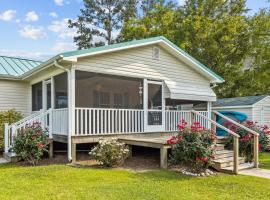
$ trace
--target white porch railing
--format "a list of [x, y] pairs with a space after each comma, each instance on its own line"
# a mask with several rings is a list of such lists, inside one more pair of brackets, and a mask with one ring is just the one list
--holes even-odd
[[166, 110], [165, 113], [165, 131], [178, 131], [177, 126], [182, 119], [186, 121], [190, 126], [191, 122], [191, 113], [190, 111], [186, 111], [170, 110]]
[[60, 109], [53, 109], [52, 112], [52, 132], [53, 134], [62, 135], [68, 135], [68, 108], [64, 108]]
[[52, 110], [48, 110], [43, 112], [41, 111], [37, 112], [15, 123], [8, 125], [10, 124], [5, 124], [5, 152], [7, 153], [12, 146], [14, 141], [14, 137], [19, 133], [25, 129], [27, 125], [30, 125], [34, 123], [40, 123], [43, 128], [48, 128], [49, 133], [49, 137], [52, 138], [51, 132], [52, 128], [50, 125], [51, 123], [52, 125], [51, 119], [52, 121], [51, 114]]
[[[186, 111], [170, 110], [166, 110], [165, 113], [165, 131], [177, 131], [177, 125], [179, 124], [180, 120], [185, 120], [190, 126], [192, 123], [193, 122], [198, 122], [203, 126], [207, 128], [209, 128], [208, 125], [208, 121], [204, 118], [199, 115], [192, 115], [194, 114], [190, 111]], [[208, 112], [206, 111], [199, 111], [199, 113], [206, 117], [207, 117]]]
[[87, 135], [108, 134], [115, 133], [113, 134], [124, 133], [139, 133], [144, 132], [144, 111], [136, 109], [126, 109], [94, 108], [75, 108], [75, 135]]

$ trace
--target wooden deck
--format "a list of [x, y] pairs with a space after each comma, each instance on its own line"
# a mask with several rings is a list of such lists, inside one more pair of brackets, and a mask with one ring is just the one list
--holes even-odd
[[[130, 146], [131, 151], [132, 150], [132, 146], [137, 146], [155, 148], [160, 149], [160, 167], [163, 168], [167, 168], [168, 151], [171, 147], [172, 146], [167, 144], [167, 140], [172, 136], [178, 134], [175, 132], [167, 132], [165, 133], [146, 133], [134, 134], [108, 135], [105, 137], [115, 137], [119, 139], [119, 141], [120, 141]], [[73, 162], [77, 161], [76, 160], [76, 144], [85, 143], [95, 143], [99, 141], [100, 136], [74, 136], [76, 137], [72, 137], [72, 154]]]

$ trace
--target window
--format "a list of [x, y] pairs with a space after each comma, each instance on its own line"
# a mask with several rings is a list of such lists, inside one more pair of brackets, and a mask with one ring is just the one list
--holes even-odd
[[104, 92], [94, 91], [94, 105], [95, 107], [99, 107], [103, 108], [106, 107], [110, 107], [110, 94], [108, 92]]
[[42, 82], [32, 85], [32, 111], [40, 111], [38, 110], [42, 109]]
[[127, 93], [121, 94], [123, 93], [115, 93], [114, 96], [114, 107], [117, 108], [129, 108], [129, 94]]
[[153, 47], [153, 59], [158, 60], [160, 59], [160, 49], [157, 47]]

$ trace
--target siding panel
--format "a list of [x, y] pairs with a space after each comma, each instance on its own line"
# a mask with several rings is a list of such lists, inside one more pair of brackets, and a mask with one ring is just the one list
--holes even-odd
[[[164, 80], [168, 87], [172, 95], [177, 96], [177, 98], [186, 99], [200, 100], [205, 101], [209, 100], [214, 101], [216, 98], [215, 94], [210, 87], [210, 82], [206, 78], [184, 63], [160, 47], [160, 59], [156, 60], [152, 59], [152, 52], [153, 44], [148, 46], [121, 51], [80, 59], [76, 65], [77, 69], [99, 73], [101, 73], [131, 77], [145, 78], [157, 80]], [[167, 90], [166, 95], [170, 92]]]
[[30, 106], [31, 108], [30, 99], [31, 94], [30, 89], [30, 85], [26, 83], [22, 82], [14, 81], [0, 80], [0, 111], [3, 111], [14, 108], [18, 111], [22, 112], [22, 114], [26, 116], [30, 114]]

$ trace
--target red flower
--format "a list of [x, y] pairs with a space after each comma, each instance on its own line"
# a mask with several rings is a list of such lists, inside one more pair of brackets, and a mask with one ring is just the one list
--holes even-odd
[[246, 123], [248, 126], [253, 126], [254, 124], [254, 122], [249, 120], [247, 120]]
[[40, 149], [42, 149], [46, 146], [44, 144], [40, 143], [38, 145], [37, 143], [37, 147]]

